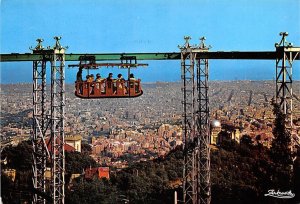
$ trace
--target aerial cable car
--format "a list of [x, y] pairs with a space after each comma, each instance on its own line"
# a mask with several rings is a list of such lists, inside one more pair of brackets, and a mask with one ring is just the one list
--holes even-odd
[[[75, 65], [68, 65], [68, 67], [79, 67], [79, 71], [77, 73], [77, 78], [75, 82], [75, 96], [86, 99], [109, 98], [130, 98], [142, 96], [143, 92], [140, 79], [135, 79], [133, 74], [131, 72], [131, 68], [136, 68], [140, 66], [148, 66], [148, 64], [137, 64], [136, 57], [134, 56], [121, 56], [121, 63], [95, 63], [95, 56], [80, 56], [80, 63]], [[91, 77], [84, 81], [82, 78], [82, 73], [83, 69], [87, 70], [89, 76], [89, 70], [98, 69], [104, 67], [116, 67], [128, 70], [128, 75], [127, 80], [120, 76], [116, 79], [112, 79], [112, 74], [111, 72], [108, 78], [100, 78], [100, 74], [95, 80]]]

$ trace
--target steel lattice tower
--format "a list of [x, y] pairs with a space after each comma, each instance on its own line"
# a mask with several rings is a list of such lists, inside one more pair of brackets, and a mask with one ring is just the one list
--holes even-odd
[[53, 200], [55, 204], [59, 204], [64, 203], [64, 187], [65, 181], [64, 177], [65, 173], [65, 169], [64, 134], [64, 125], [65, 103], [65, 71], [64, 73], [65, 65], [65, 54], [64, 50], [59, 43], [60, 37], [55, 37], [56, 41], [56, 44], [54, 48], [53, 53], [51, 60], [51, 132], [50, 136], [51, 156], [51, 188]]
[[[42, 59], [38, 61], [33, 61], [33, 114], [33, 140], [32, 138], [33, 146], [33, 185], [36, 190], [40, 194], [35, 194], [33, 199], [34, 203], [45, 203], [45, 199], [41, 195], [46, 192], [45, 181], [45, 175], [47, 155], [47, 148], [45, 142], [45, 136], [47, 128], [46, 103], [46, 59]], [[43, 48], [41, 44], [43, 40], [37, 38], [38, 44], [33, 51], [33, 53], [43, 53]]]
[[280, 35], [282, 38], [279, 44], [277, 43], [275, 44], [278, 55], [276, 61], [276, 101], [280, 106], [284, 114], [288, 115], [289, 121], [291, 124], [292, 120], [292, 99], [293, 95], [292, 88], [292, 67], [294, 60], [297, 56], [299, 53], [299, 51], [296, 55], [292, 55], [292, 52], [293, 48], [291, 43], [287, 43], [286, 40], [286, 36], [288, 36], [288, 32], [281, 32]]
[[185, 37], [186, 42], [184, 46], [180, 47], [181, 51], [181, 74], [182, 84], [183, 102], [182, 100], [183, 108], [183, 144], [184, 158], [183, 181], [183, 193], [184, 191], [183, 199], [185, 203], [192, 203], [196, 200], [197, 192], [197, 183], [196, 158], [195, 145], [194, 141], [195, 137], [195, 116], [194, 118], [195, 110], [195, 76], [194, 69], [195, 57], [195, 53], [192, 52], [192, 48], [189, 44], [190, 37]]
[[[34, 159], [33, 168], [34, 177], [33, 180], [35, 190], [34, 203], [45, 203], [45, 199], [49, 193], [51, 198], [51, 203], [60, 204], [64, 203], [64, 187], [65, 181], [64, 177], [65, 171], [64, 137], [65, 91], [65, 49], [59, 44], [60, 37], [55, 37], [56, 43], [53, 48], [44, 49], [41, 44], [42, 40], [38, 38], [38, 44], [32, 53], [42, 54], [43, 59], [33, 62], [33, 101], [34, 105], [33, 120], [33, 161]], [[50, 102], [46, 100], [46, 63], [50, 61], [51, 65]], [[46, 183], [45, 176], [46, 166], [46, 162], [50, 164], [51, 176], [50, 183]], [[46, 106], [50, 104], [50, 109]]]
[[[197, 92], [198, 97], [197, 102], [198, 106], [196, 114], [196, 122], [197, 142], [198, 156], [197, 160], [198, 168], [197, 167], [198, 173], [197, 172], [198, 177], [198, 203], [205, 204], [210, 203], [211, 197], [210, 169], [210, 149], [209, 145], [210, 143], [209, 112], [208, 81], [208, 75], [209, 69], [208, 59], [197, 59]], [[201, 43], [199, 47], [199, 52], [203, 52], [208, 51], [208, 47], [206, 47], [204, 43], [205, 37], [201, 38]]]
[[204, 42], [205, 38], [201, 38], [200, 46], [190, 46], [189, 41], [191, 37], [185, 37], [186, 42], [184, 46], [180, 47], [181, 53], [181, 72], [183, 101], [182, 100], [183, 107], [183, 143], [184, 159], [183, 182], [183, 199], [184, 203], [210, 203], [210, 164], [209, 133], [209, 111], [208, 88], [208, 60], [197, 58], [197, 53], [202, 52], [207, 52], [209, 48], [205, 46]]
[[[293, 97], [292, 82], [293, 82], [292, 75], [292, 69], [294, 60], [297, 58], [300, 52], [300, 47], [293, 47], [292, 43], [288, 43], [286, 40], [286, 36], [288, 36], [288, 32], [281, 32], [280, 35], [282, 38], [280, 42], [275, 44], [277, 54], [276, 63], [276, 103], [279, 104], [282, 111], [287, 117], [287, 122], [286, 124], [289, 129], [293, 130], [293, 105], [292, 101]], [[292, 149], [295, 150], [294, 148], [297, 144], [299, 147], [299, 138], [292, 138]]]

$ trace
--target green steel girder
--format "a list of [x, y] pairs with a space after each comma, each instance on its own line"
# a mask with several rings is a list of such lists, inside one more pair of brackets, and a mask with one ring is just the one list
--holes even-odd
[[[89, 53], [75, 54], [71, 53], [69, 54], [65, 54], [65, 61], [79, 61], [79, 57], [82, 56], [95, 56], [96, 61], [112, 61], [119, 60], [123, 56], [136, 56], [137, 61], [138, 60], [180, 60], [180, 53], [106, 53], [102, 54], [96, 53]], [[24, 61], [31, 61], [40, 60], [44, 59], [42, 54], [35, 54], [27, 53], [23, 54], [13, 53], [11, 54], [1, 54], [0, 57], [0, 61], [3, 62]]]
[[[165, 53], [89, 53], [75, 54], [71, 53], [69, 54], [65, 54], [65, 61], [79, 61], [79, 56], [95, 56], [96, 61], [112, 61], [119, 60], [123, 56], [136, 56], [136, 60], [180, 60], [180, 52], [167, 52]], [[235, 51], [225, 52], [221, 51], [213, 52], [201, 52], [197, 53], [197, 58], [206, 59], [249, 59], [273, 60], [280, 56], [282, 51], [278, 50], [276, 51], [245, 51], [241, 52]], [[9, 54], [0, 54], [0, 62], [9, 62], [28, 61], [43, 60], [43, 55], [41, 54], [35, 54], [27, 53], [23, 54], [15, 53]], [[300, 60], [300, 55], [296, 55], [298, 51], [291, 50], [290, 52], [296, 57], [295, 60]], [[47, 61], [47, 54], [44, 57]]]

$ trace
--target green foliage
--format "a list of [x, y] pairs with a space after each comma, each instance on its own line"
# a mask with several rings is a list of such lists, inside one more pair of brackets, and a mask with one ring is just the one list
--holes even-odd
[[92, 152], [92, 148], [89, 144], [83, 143], [81, 145], [81, 152], [84, 154], [88, 154], [89, 156]]
[[1, 158], [7, 158], [7, 165], [4, 167], [16, 169], [18, 171], [22, 171], [31, 169], [32, 165], [32, 151], [33, 153], [31, 142], [29, 141], [22, 141], [24, 142], [20, 142], [17, 146], [13, 147], [12, 146], [4, 148], [3, 152], [1, 154]]
[[[110, 181], [108, 179], [87, 181], [82, 177], [74, 181], [66, 190], [66, 203], [123, 203], [122, 199], [126, 198], [131, 203], [159, 204], [172, 203], [175, 189], [178, 193], [178, 199], [182, 201], [182, 191], [183, 153], [181, 148], [177, 148], [164, 157], [151, 161], [137, 163], [133, 163], [127, 168], [117, 172], [112, 172]], [[273, 156], [270, 150], [260, 145], [253, 145], [247, 136], [240, 145], [235, 142], [230, 140], [224, 140], [220, 147], [211, 151], [211, 170], [212, 192], [212, 203], [285, 203], [269, 197], [263, 196], [270, 189], [278, 189], [284, 191], [283, 185], [289, 175], [288, 169], [285, 170], [281, 164], [273, 162]], [[10, 147], [3, 151], [9, 162], [8, 167], [19, 169], [15, 183], [10, 182], [4, 175], [1, 175], [1, 185], [5, 186], [5, 190], [1, 190], [4, 203], [20, 203], [21, 198], [31, 197], [25, 192], [30, 192], [31, 175], [30, 171], [31, 167], [31, 147], [29, 142], [25, 142], [15, 147]], [[83, 169], [97, 166], [96, 162], [86, 153], [72, 152], [66, 152], [66, 164], [67, 178], [72, 173], [82, 173]], [[289, 183], [285, 187], [294, 192], [299, 194], [300, 163], [298, 158], [294, 165], [295, 173], [294, 182], [295, 188]], [[17, 161], [25, 156], [24, 161]], [[299, 196], [294, 201], [299, 201]]]
[[173, 200], [174, 189], [171, 189], [169, 185], [171, 181], [178, 180], [182, 174], [182, 151], [173, 151], [165, 158], [160, 158], [153, 162], [154, 161], [134, 163], [128, 168], [111, 175], [110, 181], [104, 180], [100, 180], [86, 181], [82, 178], [77, 182], [74, 183], [70, 190], [66, 191], [66, 203], [97, 203], [98, 200], [101, 203], [120, 203], [120, 195], [124, 195], [131, 203], [171, 203]]
[[91, 181], [86, 181], [82, 179], [78, 180], [80, 181], [74, 183], [72, 188], [67, 190], [66, 193], [66, 198], [65, 202], [67, 203], [78, 204], [88, 204], [97, 203], [106, 204], [117, 203], [118, 194], [117, 193], [115, 186], [112, 185], [110, 181], [104, 180], [100, 180], [96, 179]]
[[240, 143], [243, 145], [245, 145], [249, 147], [253, 145], [253, 142], [250, 136], [248, 135], [243, 135], [240, 140]]
[[1, 159], [7, 159], [7, 165], [1, 165], [1, 169], [16, 169], [16, 175], [14, 183], [10, 178], [8, 178], [5, 174], [1, 173], [1, 195], [3, 203], [11, 204], [14, 203], [22, 203], [26, 201], [30, 201], [32, 197], [31, 191], [32, 189], [32, 171], [31, 173], [32, 165], [32, 146], [30, 141], [22, 141], [16, 147], [10, 146], [4, 148], [1, 154]]
[[96, 162], [93, 158], [86, 154], [83, 154], [79, 152], [67, 152], [65, 153], [66, 159], [66, 163], [65, 165], [67, 174], [69, 174], [82, 173], [84, 169], [88, 168], [89, 167], [97, 167], [97, 163]]
[[286, 190], [291, 190], [292, 180], [292, 165], [293, 165], [291, 149], [291, 134], [286, 127], [286, 116], [281, 110], [279, 105], [273, 102], [273, 107], [274, 107], [273, 111], [276, 116], [274, 123], [273, 133], [274, 137], [270, 151], [270, 156], [273, 162], [273, 168], [272, 175], [274, 182], [274, 187], [279, 189]]
[[272, 142], [272, 146], [270, 150], [272, 160], [276, 163], [286, 166], [287, 165], [292, 165], [292, 158], [290, 146], [291, 146], [291, 135], [289, 131], [287, 129], [285, 125], [286, 123], [286, 115], [284, 115], [280, 109], [279, 105], [274, 103], [273, 105], [274, 107], [273, 111], [276, 116], [274, 123], [273, 133], [274, 137], [273, 141]]
[[[254, 145], [248, 142], [241, 144], [229, 140], [223, 142], [218, 150], [211, 150], [211, 169], [212, 191], [212, 203], [281, 203], [283, 202], [270, 197], [263, 196], [270, 189], [276, 188], [281, 181], [274, 176], [274, 165], [269, 156], [270, 150], [260, 145]], [[117, 203], [118, 195], [123, 195], [128, 199], [130, 203], [161, 204], [173, 202], [174, 190], [178, 192], [178, 199], [182, 201], [182, 188], [180, 188], [183, 169], [183, 151], [179, 148], [169, 153], [166, 157], [157, 159], [153, 161], [134, 163], [125, 169], [112, 175], [110, 181], [102, 186], [103, 191], [92, 189], [93, 195], [89, 200], [83, 196], [78, 196], [74, 194], [79, 190], [80, 195], [85, 191], [80, 188], [89, 189], [87, 182], [83, 181], [79, 182], [75, 188], [71, 188], [73, 192], [69, 196], [75, 196], [72, 201], [79, 203], [85, 203], [92, 202], [93, 199], [102, 199], [103, 203]], [[105, 189], [111, 188], [112, 192], [104, 195]], [[179, 181], [178, 185], [172, 186], [171, 183]], [[300, 169], [300, 161], [299, 166], [294, 168]]]
[[[8, 178], [5, 174], [1, 174], [1, 187], [2, 185], [1, 191], [1, 195], [3, 203], [10, 203], [8, 202], [13, 201], [13, 203], [17, 203], [17, 201], [14, 202], [13, 199], [13, 197], [9, 190], [9, 189], [13, 189], [14, 188], [14, 184], [9, 177]], [[3, 188], [5, 185], [5, 189]]]
[[[231, 150], [220, 149], [218, 150], [212, 151], [211, 158], [211, 163], [212, 197], [212, 203], [230, 203], [234, 202], [239, 203], [252, 203], [256, 202], [258, 197], [259, 191], [256, 186], [257, 182], [257, 175], [253, 172], [253, 168], [255, 168], [257, 162], [253, 157], [249, 156], [243, 156], [239, 153], [244, 150], [238, 145], [232, 143]], [[249, 194], [252, 197], [248, 197]]]
[[[212, 203], [287, 203], [284, 201], [264, 196], [270, 189], [274, 189], [283, 191], [296, 189], [297, 185], [297, 181], [294, 186], [290, 183], [285, 182], [290, 174], [286, 171], [279, 167], [271, 160], [270, 151], [271, 150], [261, 145], [254, 145], [247, 143], [249, 142], [239, 144], [227, 141], [222, 143], [220, 148], [211, 152], [211, 170], [212, 192]], [[293, 167], [300, 170], [300, 163]]]
[[[173, 199], [174, 190], [170, 185], [171, 183], [179, 180], [182, 176], [182, 157], [183, 159], [182, 151], [175, 150], [171, 152], [164, 158], [158, 158], [157, 160], [153, 161], [137, 163], [132, 164], [129, 168], [117, 173], [111, 180], [123, 194], [127, 196], [131, 203], [172, 203]], [[180, 195], [183, 193], [179, 193]], [[176, 189], [178, 191], [180, 190]]]

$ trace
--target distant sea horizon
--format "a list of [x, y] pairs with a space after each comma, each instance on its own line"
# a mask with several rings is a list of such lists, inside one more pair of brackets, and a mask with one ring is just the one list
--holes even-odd
[[[275, 84], [275, 81], [274, 80], [264, 79], [258, 80], [254, 80], [244, 79], [246, 80], [240, 79], [236, 79], [238, 80], [210, 80], [208, 81], [215, 82], [240, 82], [238, 81], [245, 82], [249, 81], [247, 82], [267, 81], [273, 81]], [[181, 81], [150, 81], [148, 82], [141, 82], [144, 84], [148, 84], [165, 83], [181, 83]], [[0, 85], [5, 85], [22, 84], [32, 84], [32, 82], [12, 82], [4, 83], [0, 82]], [[67, 82], [66, 85], [72, 85], [75, 83]], [[293, 80], [293, 82], [300, 82], [300, 80]], [[47, 83], [47, 85], [49, 84], [51, 83]]]
[[[270, 81], [275, 80], [276, 75], [275, 71], [276, 71], [275, 61], [255, 60], [256, 61], [246, 60], [211, 60], [209, 63], [209, 80], [213, 81]], [[135, 76], [135, 78], [140, 78], [143, 83], [170, 82], [181, 82], [181, 72], [180, 61], [176, 60], [177, 61], [144, 61], [150, 65], [146, 68], [131, 69], [131, 71]], [[0, 63], [0, 83], [3, 84], [28, 83], [32, 83], [32, 62], [26, 62], [18, 63], [12, 62], [8, 62], [4, 63]], [[115, 68], [103, 68], [96, 70], [84, 71], [83, 78], [88, 74], [95, 74], [100, 73], [102, 78], [106, 78], [109, 73], [113, 73], [115, 79], [120, 72], [126, 80], [128, 71], [127, 70]], [[66, 83], [71, 84], [75, 82], [76, 78], [77, 68], [68, 68], [68, 67], [66, 62], [65, 73]], [[292, 76], [294, 81], [300, 81], [300, 75], [299, 62], [295, 60], [293, 67], [293, 74]], [[49, 65], [47, 65], [46, 76], [46, 81], [49, 82], [51, 73]]]

